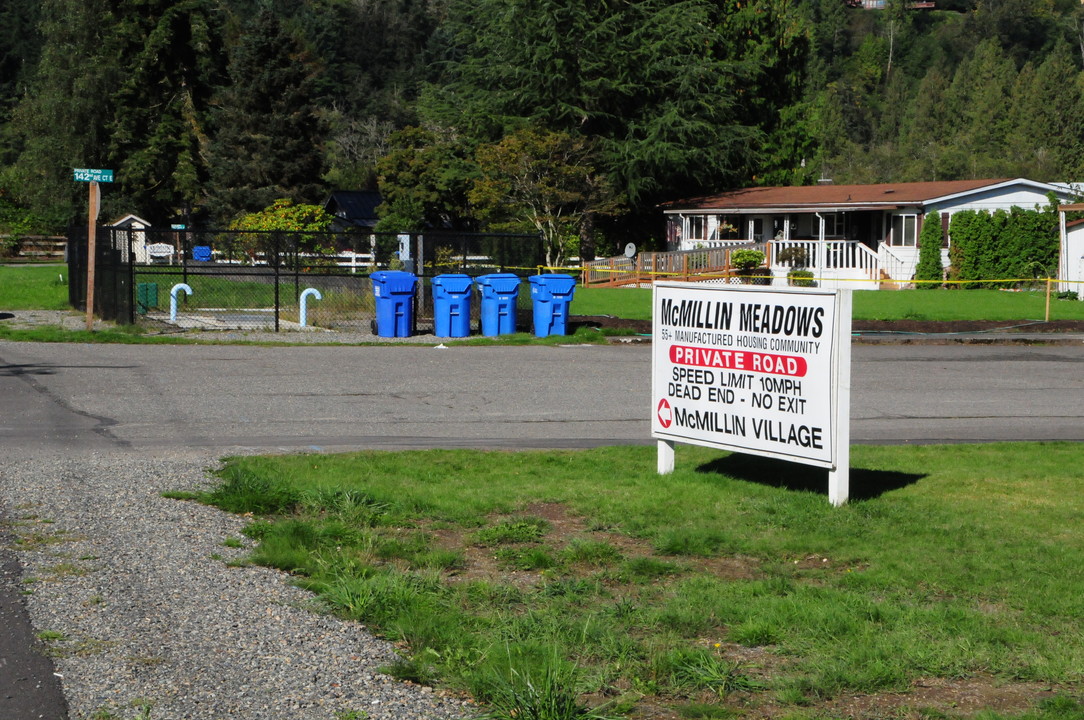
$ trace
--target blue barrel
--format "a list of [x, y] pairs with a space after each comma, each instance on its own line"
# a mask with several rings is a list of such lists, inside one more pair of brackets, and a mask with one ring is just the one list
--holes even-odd
[[378, 271], [371, 274], [371, 279], [376, 309], [376, 334], [381, 337], [408, 337], [412, 335], [415, 290], [418, 278], [412, 273], [400, 271]]
[[495, 273], [477, 277], [476, 282], [480, 288], [481, 298], [480, 310], [481, 316], [481, 333], [486, 336], [494, 336], [514, 333], [516, 329], [516, 304], [520, 280], [518, 276], [508, 273]]
[[533, 307], [534, 333], [538, 338], [550, 335], [566, 335], [569, 307], [573, 298], [576, 282], [574, 278], [566, 274], [543, 274], [529, 277]]
[[467, 337], [470, 333], [470, 307], [473, 283], [470, 277], [464, 274], [443, 274], [432, 277], [432, 288], [434, 303], [434, 335], [438, 337]]

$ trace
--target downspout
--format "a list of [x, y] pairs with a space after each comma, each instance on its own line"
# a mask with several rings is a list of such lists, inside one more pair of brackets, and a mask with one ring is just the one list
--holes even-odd
[[309, 297], [313, 297], [317, 300], [322, 300], [322, 296], [318, 289], [314, 288], [308, 288], [300, 294], [300, 306], [299, 323], [301, 327], [307, 326], [307, 303]]
[[170, 292], [170, 323], [176, 323], [177, 312], [178, 293], [182, 291], [191, 296], [193, 292], [190, 286], [184, 283], [174, 285]]
[[821, 277], [823, 273], [825, 246], [825, 220], [820, 212], [815, 212], [818, 222], [818, 235], [819, 241], [816, 247], [816, 251], [814, 255], [814, 262], [815, 264], [814, 271], [817, 276]]

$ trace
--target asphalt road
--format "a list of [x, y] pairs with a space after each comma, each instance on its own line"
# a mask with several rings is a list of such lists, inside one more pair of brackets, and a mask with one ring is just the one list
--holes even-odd
[[[0, 343], [0, 453], [7, 456], [43, 451], [65, 453], [111, 448], [154, 452], [156, 448], [185, 448], [227, 452], [464, 447], [588, 447], [603, 444], [649, 442], [650, 348], [645, 346], [485, 347], [436, 349], [430, 346], [362, 347], [151, 346]], [[854, 346], [852, 354], [852, 440], [857, 443], [916, 443], [1010, 440], [1084, 440], [1084, 376], [1084, 343], [1079, 346]]]
[[[0, 479], [5, 458], [111, 452], [150, 453], [185, 450], [209, 454], [444, 447], [519, 448], [571, 448], [650, 442], [650, 348], [645, 346], [491, 347], [439, 349], [422, 345], [382, 347], [134, 346], [18, 343], [0, 342]], [[915, 443], [1014, 440], [1084, 440], [1084, 343], [1078, 346], [855, 345], [852, 355], [852, 440], [856, 443]], [[33, 633], [19, 597], [18, 569], [9, 553], [0, 549], [0, 654], [0, 707], [6, 720], [65, 717], [64, 701], [47, 660], [33, 649]]]

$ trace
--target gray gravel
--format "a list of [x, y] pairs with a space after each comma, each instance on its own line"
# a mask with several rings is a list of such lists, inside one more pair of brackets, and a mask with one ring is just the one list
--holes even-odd
[[[295, 330], [286, 329], [281, 332], [266, 330], [217, 329], [213, 330], [174, 327], [159, 323], [147, 322], [144, 326], [148, 335], [162, 335], [200, 341], [225, 343], [254, 342], [297, 344], [422, 344], [437, 345], [456, 338], [439, 338], [422, 326], [418, 334], [408, 337], [380, 337], [363, 328], [333, 331], [314, 328]], [[86, 314], [74, 311], [40, 310], [1, 311], [6, 317], [1, 318], [5, 327], [14, 328], [28, 328], [52, 325], [69, 330], [86, 330]], [[96, 330], [115, 328], [115, 323], [95, 318], [93, 326]], [[474, 336], [479, 333], [476, 322], [473, 328]]]
[[247, 520], [199, 504], [162, 498], [161, 491], [207, 487], [214, 459], [185, 452], [155, 458], [122, 451], [78, 457], [25, 458], [0, 464], [0, 499], [23, 542], [16, 550], [24, 569], [30, 615], [37, 629], [62, 638], [48, 640], [73, 718], [232, 719], [369, 717], [377, 718], [454, 718], [472, 715], [476, 707], [436, 690], [397, 682], [377, 670], [394, 659], [394, 647], [369, 635], [363, 626], [328, 616], [310, 594], [290, 585], [285, 574], [261, 568], [227, 566], [248, 551], [223, 546], [227, 537], [248, 541], [239, 532]]

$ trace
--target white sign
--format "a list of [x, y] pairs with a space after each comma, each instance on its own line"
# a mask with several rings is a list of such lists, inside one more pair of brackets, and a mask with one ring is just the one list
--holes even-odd
[[[675, 441], [767, 456], [838, 470], [849, 463], [849, 398], [850, 292], [800, 288], [776, 289], [747, 286], [718, 286], [660, 281], [654, 285], [653, 304], [652, 436], [671, 445]], [[668, 471], [660, 454], [660, 471]]]

